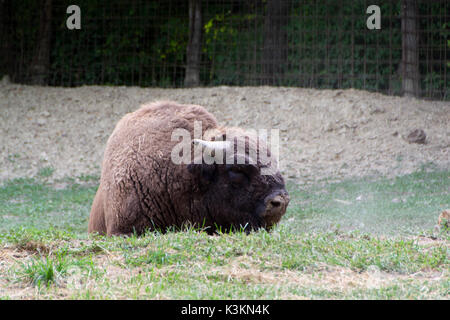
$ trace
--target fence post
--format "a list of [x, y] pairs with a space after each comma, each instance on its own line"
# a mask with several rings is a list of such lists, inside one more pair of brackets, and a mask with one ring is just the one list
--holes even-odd
[[0, 79], [2, 75], [7, 75], [11, 76], [13, 75], [9, 72], [14, 70], [12, 68], [13, 64], [11, 61], [11, 44], [10, 40], [11, 36], [11, 1], [0, 0]]
[[263, 78], [262, 84], [269, 85], [279, 84], [279, 81], [283, 79], [284, 68], [286, 67], [288, 54], [287, 32], [286, 28], [289, 17], [289, 10], [290, 0], [268, 0], [266, 7], [266, 12], [264, 20], [264, 44], [262, 58], [263, 59], [262, 64]]
[[417, 27], [417, 23], [418, 9], [416, 0], [402, 0], [401, 9], [401, 20], [402, 42], [402, 63], [401, 67], [402, 81], [402, 88], [404, 96], [417, 97], [420, 95], [420, 84], [419, 61], [419, 43]]
[[37, 43], [30, 68], [30, 81], [32, 84], [43, 85], [47, 84], [47, 78], [49, 70], [50, 62], [50, 46], [51, 28], [52, 6], [52, 0], [42, 0], [42, 5]]
[[200, 85], [200, 78], [199, 74], [200, 68], [202, 28], [201, 0], [189, 0], [189, 41], [187, 46], [186, 55], [186, 71], [185, 75], [184, 84], [187, 87], [191, 87]]

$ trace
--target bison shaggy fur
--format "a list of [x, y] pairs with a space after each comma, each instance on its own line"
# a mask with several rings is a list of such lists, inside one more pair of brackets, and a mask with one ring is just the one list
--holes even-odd
[[[261, 228], [269, 229], [277, 223], [285, 212], [289, 199], [282, 176], [276, 169], [270, 174], [261, 175], [261, 170], [264, 165], [259, 162], [250, 164], [189, 163], [175, 164], [171, 159], [172, 148], [180, 141], [172, 141], [172, 132], [179, 127], [194, 135], [194, 121], [200, 121], [202, 125], [202, 134], [212, 131], [223, 135], [224, 139], [229, 140], [227, 136], [230, 131], [235, 139], [246, 138], [246, 153], [252, 148], [258, 149], [255, 138], [250, 135], [245, 138], [245, 131], [238, 128], [225, 128], [218, 125], [216, 118], [204, 108], [196, 105], [183, 105], [172, 102], [157, 102], [144, 105], [136, 111], [125, 115], [118, 123], [108, 140], [104, 154], [100, 184], [91, 209], [88, 231], [109, 235], [129, 235], [135, 233], [140, 234], [149, 229], [165, 231], [170, 227], [181, 228], [188, 224], [204, 228], [209, 233], [213, 233], [219, 229], [224, 231], [243, 227], [246, 231]], [[243, 156], [236, 149], [232, 150], [235, 156]]]

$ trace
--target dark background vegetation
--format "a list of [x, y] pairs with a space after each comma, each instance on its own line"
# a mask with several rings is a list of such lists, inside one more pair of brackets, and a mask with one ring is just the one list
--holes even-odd
[[[7, 74], [13, 82], [58, 86], [98, 85], [129, 85], [165, 87], [235, 85], [240, 86], [273, 85], [321, 88], [356, 88], [398, 95], [406, 93], [403, 80], [410, 76], [403, 69], [406, 35], [414, 34], [412, 52], [418, 59], [412, 62], [420, 75], [412, 75], [418, 86], [410, 95], [442, 100], [450, 99], [448, 70], [450, 65], [449, 13], [450, 2], [446, 0], [403, 0], [381, 1], [349, 0], [251, 0], [185, 0], [146, 1], [142, 0], [24, 0], [18, 1], [0, 0], [0, 35], [1, 47], [0, 76]], [[194, 59], [189, 60], [189, 42], [194, 38], [193, 17], [189, 15], [189, 8], [200, 4], [201, 16], [196, 18], [201, 22], [200, 45], [191, 45], [190, 49]], [[75, 4], [81, 8], [81, 30], [68, 30], [66, 26], [67, 6]], [[367, 30], [367, 6], [377, 4], [381, 9], [381, 30]], [[401, 28], [407, 4], [412, 8], [413, 30]], [[189, 64], [198, 75], [198, 81], [186, 83], [186, 71]], [[195, 51], [199, 51], [197, 61]]]

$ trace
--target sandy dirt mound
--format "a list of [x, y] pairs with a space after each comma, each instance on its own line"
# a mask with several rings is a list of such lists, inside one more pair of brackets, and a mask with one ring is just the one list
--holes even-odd
[[[258, 129], [279, 129], [281, 142], [280, 153], [280, 168], [286, 177], [303, 182], [312, 182], [324, 178], [340, 179], [352, 176], [381, 175], [389, 176], [406, 174], [427, 166], [450, 169], [450, 103], [387, 96], [358, 90], [321, 90], [294, 88], [254, 87], [225, 87], [182, 89], [158, 89], [152, 88], [87, 86], [75, 88], [44, 87], [3, 84], [0, 89], [0, 180], [35, 175], [44, 168], [54, 168], [52, 179], [85, 175], [99, 175], [102, 156], [106, 142], [116, 123], [124, 114], [135, 110], [143, 103], [158, 100], [172, 100], [182, 103], [191, 103], [203, 105], [223, 124]], [[406, 137], [414, 129], [422, 129], [426, 134], [426, 144], [408, 143]]]

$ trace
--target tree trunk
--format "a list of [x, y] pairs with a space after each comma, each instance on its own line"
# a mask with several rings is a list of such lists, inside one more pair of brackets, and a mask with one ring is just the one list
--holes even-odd
[[287, 38], [287, 26], [289, 10], [289, 0], [268, 0], [266, 10], [264, 25], [264, 42], [262, 60], [263, 84], [270, 85], [276, 84], [283, 78], [283, 74], [287, 63], [287, 51], [288, 47]]
[[11, 68], [13, 64], [11, 60], [12, 56], [11, 49], [11, 43], [10, 39], [11, 31], [11, 23], [12, 23], [10, 18], [11, 14], [11, 0], [0, 0], [0, 79], [2, 75], [11, 75]]
[[402, 45], [402, 88], [404, 96], [417, 97], [420, 95], [420, 84], [419, 61], [419, 52], [418, 48], [419, 40], [417, 28], [417, 23], [418, 9], [416, 0], [402, 0], [401, 15]]
[[52, 7], [52, 0], [42, 0], [42, 8], [40, 17], [39, 30], [36, 47], [30, 68], [30, 80], [31, 84], [42, 85], [47, 85], [47, 77], [49, 72], [50, 60], [50, 51], [51, 29]]
[[187, 60], [185, 77], [184, 84], [187, 88], [188, 87], [200, 86], [200, 66], [201, 52], [202, 30], [201, 0], [189, 0], [189, 40], [186, 53]]

